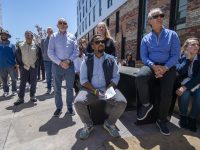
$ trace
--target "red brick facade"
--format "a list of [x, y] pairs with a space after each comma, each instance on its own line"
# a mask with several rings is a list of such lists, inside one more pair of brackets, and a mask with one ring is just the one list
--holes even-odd
[[[121, 46], [122, 36], [126, 38], [125, 50], [125, 54], [126, 53], [130, 51], [133, 52], [135, 60], [136, 59], [137, 49], [137, 47], [141, 45], [137, 45], [138, 26], [139, 8], [139, 0], [128, 0], [128, 1], [104, 20], [106, 23], [106, 19], [109, 18], [110, 20], [109, 30], [110, 30], [112, 36], [116, 42], [117, 56], [120, 60], [121, 56]], [[186, 27], [177, 31], [181, 41], [182, 42], [187, 38], [193, 36], [200, 37], [200, 0], [188, 0], [187, 10], [186, 21]], [[165, 14], [164, 25], [169, 28], [170, 9], [170, 5], [171, 5], [169, 0], [148, 0], [147, 9], [148, 13], [150, 9], [154, 8], [159, 7], [163, 10]], [[117, 34], [115, 33], [116, 23], [116, 12], [120, 10], [120, 28], [118, 33]], [[89, 33], [89, 34], [90, 39], [93, 34], [93, 30], [92, 29]], [[147, 33], [152, 29], [147, 25], [147, 30], [146, 28]], [[84, 37], [88, 38], [88, 34]]]

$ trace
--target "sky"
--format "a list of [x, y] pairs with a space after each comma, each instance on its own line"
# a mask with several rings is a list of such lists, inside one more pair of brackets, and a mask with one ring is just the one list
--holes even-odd
[[14, 43], [17, 41], [18, 37], [20, 41], [25, 39], [24, 38], [24, 33], [26, 30], [30, 30], [35, 33], [37, 33], [36, 30], [35, 25], [38, 25], [44, 29], [45, 29], [50, 26], [53, 28], [54, 32], [58, 30], [56, 26], [58, 18], [62, 17], [66, 19], [68, 23], [68, 31], [74, 34], [76, 33], [77, 27], [77, 0], [1, 0], [2, 4], [2, 10], [3, 28], [9, 31], [9, 32], [12, 36], [13, 37], [9, 40]]

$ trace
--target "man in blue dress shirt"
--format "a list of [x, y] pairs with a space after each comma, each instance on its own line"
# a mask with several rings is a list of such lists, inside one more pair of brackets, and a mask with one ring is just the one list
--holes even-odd
[[87, 139], [93, 129], [93, 124], [88, 111], [87, 106], [93, 103], [97, 103], [103, 96], [105, 91], [110, 87], [114, 87], [116, 94], [112, 97], [105, 101], [113, 106], [110, 111], [107, 119], [104, 123], [104, 128], [109, 132], [111, 136], [115, 137], [119, 136], [118, 130], [115, 125], [117, 119], [121, 116], [125, 109], [127, 103], [125, 98], [117, 88], [116, 90], [116, 85], [118, 84], [120, 76], [119, 73], [119, 69], [116, 61], [113, 56], [108, 54], [104, 53], [105, 47], [102, 40], [101, 35], [96, 35], [92, 38], [91, 42], [94, 53], [88, 55], [86, 59], [82, 63], [80, 71], [80, 82], [83, 87], [79, 92], [75, 100], [75, 107], [78, 114], [81, 120], [84, 124], [84, 128], [80, 131], [79, 138], [82, 139]]
[[62, 79], [66, 79], [67, 96], [66, 100], [68, 112], [70, 115], [74, 115], [73, 104], [72, 106], [73, 100], [73, 87], [75, 75], [75, 73], [73, 61], [78, 55], [79, 54], [77, 46], [77, 42], [75, 36], [68, 32], [67, 31], [68, 25], [65, 19], [61, 17], [58, 21], [57, 26], [59, 30], [59, 31], [53, 34], [50, 39], [48, 47], [48, 54], [49, 58], [53, 61], [52, 68], [53, 77], [54, 81], [55, 98], [56, 110], [54, 113], [54, 116], [59, 116], [62, 112], [63, 103], [62, 100], [61, 88], [62, 84]]
[[155, 8], [150, 11], [148, 15], [148, 22], [152, 29], [150, 33], [143, 37], [140, 50], [141, 58], [145, 66], [142, 67], [136, 79], [136, 84], [138, 91], [140, 101], [142, 105], [138, 112], [137, 120], [141, 120], [145, 119], [149, 112], [152, 110], [153, 106], [149, 101], [149, 89], [148, 84], [151, 79], [156, 78], [160, 80], [160, 92], [161, 90], [160, 97], [160, 104], [158, 110], [158, 117], [156, 123], [160, 129], [161, 133], [165, 135], [170, 135], [169, 129], [166, 124], [166, 120], [170, 106], [172, 97], [173, 86], [176, 74], [175, 66], [179, 58], [180, 54], [180, 42], [178, 36], [174, 31], [167, 29], [163, 26], [163, 22], [164, 14], [160, 8]]

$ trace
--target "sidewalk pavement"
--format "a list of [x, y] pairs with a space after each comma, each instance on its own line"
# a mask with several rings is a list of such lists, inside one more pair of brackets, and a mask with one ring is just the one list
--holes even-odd
[[[159, 132], [159, 131], [155, 124], [153, 124], [138, 126], [135, 125], [136, 112], [134, 111], [125, 112], [122, 117], [118, 120], [116, 125], [120, 130], [121, 139], [118, 139], [118, 142], [121, 143], [126, 142], [125, 147], [122, 146], [123, 144], [114, 145], [114, 146], [109, 145], [109, 142], [115, 140], [103, 129], [102, 125], [95, 126], [95, 129], [87, 140], [83, 141], [78, 138], [79, 131], [83, 126], [77, 114], [74, 116], [69, 116], [66, 114], [66, 104], [64, 104], [63, 112], [59, 118], [52, 117], [54, 110], [55, 112], [54, 95], [45, 95], [46, 89], [46, 83], [38, 82], [37, 94], [38, 102], [36, 103], [29, 102], [29, 92], [27, 91], [25, 99], [26, 103], [18, 106], [13, 106], [13, 103], [17, 100], [17, 96], [8, 98], [0, 97], [0, 150], [81, 150], [85, 149], [92, 150], [119, 149], [131, 149], [131, 144], [127, 143], [123, 138], [130, 137], [144, 137], [147, 135], [152, 135]], [[178, 120], [173, 117], [172, 121], [169, 125], [172, 133], [180, 130], [177, 126]], [[140, 142], [141, 149], [150, 149], [162, 143], [154, 143], [147, 147]], [[63, 87], [62, 91], [64, 101], [66, 96], [66, 91]], [[191, 133], [193, 136], [197, 136], [200, 132], [195, 134]], [[3, 93], [2, 89], [0, 89], [0, 95], [4, 94]]]

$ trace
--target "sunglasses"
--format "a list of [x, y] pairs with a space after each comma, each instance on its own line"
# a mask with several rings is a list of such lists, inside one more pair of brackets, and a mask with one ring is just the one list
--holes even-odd
[[67, 23], [65, 22], [58, 22], [59, 25], [67, 25]]
[[98, 40], [94, 42], [94, 43], [98, 45], [99, 44], [105, 42], [102, 40]]
[[164, 18], [165, 15], [163, 14], [158, 14], [153, 16], [152, 15], [151, 19], [158, 19], [160, 16], [160, 18]]

